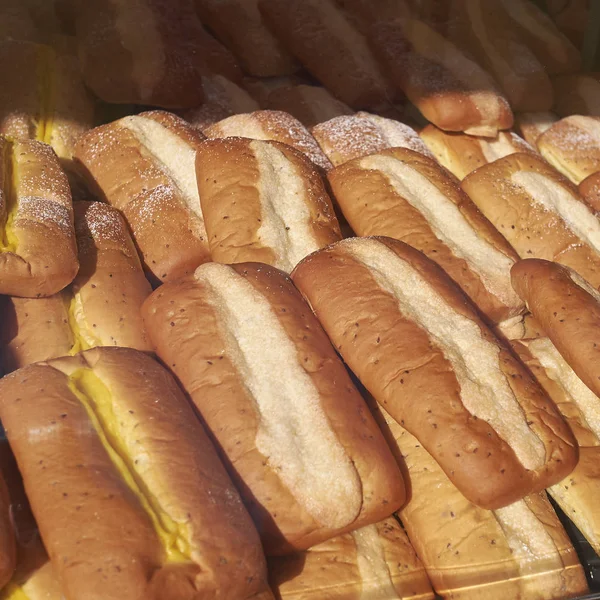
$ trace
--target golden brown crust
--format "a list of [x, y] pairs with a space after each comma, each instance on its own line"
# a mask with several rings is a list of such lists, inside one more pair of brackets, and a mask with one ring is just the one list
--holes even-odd
[[553, 90], [548, 74], [538, 59], [522, 38], [501, 3], [482, 0], [456, 0], [453, 5], [456, 17], [456, 31], [452, 36], [458, 44], [464, 45], [476, 59], [497, 81], [515, 111], [549, 111], [553, 105]]
[[[466, 247], [458, 250], [435, 232], [435, 223], [431, 223], [426, 211], [421, 211], [395, 189], [383, 171], [361, 165], [361, 159], [353, 160], [333, 169], [328, 176], [336, 200], [353, 230], [359, 236], [386, 236], [403, 241], [422, 252], [441, 266], [492, 321], [497, 323], [520, 313], [524, 307], [510, 288], [508, 268], [518, 259], [517, 254], [460, 189], [456, 180], [437, 164], [434, 160], [405, 148], [393, 148], [379, 152], [376, 156], [388, 157], [408, 166], [423, 176], [450, 202], [455, 205], [477, 236], [489, 244], [500, 256], [509, 258], [503, 288], [511, 293], [503, 299], [486, 288], [485, 274], [475, 264], [464, 259], [460, 254]], [[416, 195], [431, 193], [413, 186], [413, 190]], [[407, 190], [411, 188], [410, 183], [406, 180]]]
[[1, 325], [0, 336], [0, 365], [5, 374], [28, 364], [67, 355], [73, 346], [74, 340], [68, 321], [67, 303], [62, 292], [45, 298], [35, 298], [1, 297], [0, 302]]
[[338, 223], [322, 180], [314, 165], [301, 153], [281, 143], [230, 137], [222, 139], [208, 140], [199, 145], [196, 164], [198, 187], [213, 260], [227, 264], [252, 261], [267, 263], [290, 272], [300, 259], [315, 250], [341, 238]]
[[110, 2], [104, 0], [77, 3], [77, 36], [82, 69], [87, 85], [104, 101], [114, 103], [133, 103], [172, 108], [189, 108], [199, 104], [203, 101], [201, 77], [211, 71], [236, 79], [241, 76], [232, 55], [203, 29], [197, 17], [191, 0], [178, 0], [166, 3], [162, 0], [143, 0]]
[[598, 379], [596, 365], [600, 355], [600, 346], [598, 333], [600, 324], [600, 302], [573, 280], [568, 269], [558, 264], [546, 260], [529, 259], [518, 262], [511, 270], [513, 286], [517, 292], [526, 303], [536, 320], [563, 357], [579, 377], [596, 395], [600, 395], [600, 383]]
[[338, 116], [352, 114], [352, 109], [332, 95], [328, 90], [323, 87], [310, 85], [299, 84], [281, 86], [271, 91], [267, 97], [266, 108], [289, 113], [301, 122], [305, 127], [310, 128], [317, 124]]
[[[265, 589], [264, 557], [254, 528], [204, 432], [172, 379], [155, 361], [134, 350], [102, 348], [89, 351], [82, 355], [29, 366], [3, 379], [0, 412], [19, 465], [31, 505], [66, 599], [165, 598], [163, 584], [170, 582], [170, 597], [193, 598], [207, 593], [216, 598], [247, 598]], [[179, 564], [164, 563], [163, 550], [147, 513], [120, 475], [94, 430], [87, 412], [69, 386], [69, 377], [81, 369], [91, 369], [111, 392], [118, 431], [131, 455], [132, 464], [143, 465], [151, 456], [151, 468], [134, 467], [154, 498], [176, 523], [184, 523], [189, 538], [192, 562]], [[31, 431], [58, 431], [49, 438], [30, 435]], [[27, 410], [27, 418], [20, 418], [21, 408], [34, 402], [37, 410]], [[163, 451], [166, 440], [170, 451]]]
[[[294, 495], [280, 475], [258, 448], [257, 432], [261, 421], [256, 402], [250, 393], [245, 380], [234, 364], [234, 354], [225, 341], [228, 334], [219, 323], [208, 286], [191, 278], [165, 284], [148, 299], [143, 308], [144, 320], [158, 355], [176, 375], [190, 396], [219, 446], [261, 534], [268, 554], [280, 554], [309, 547], [339, 534], [385, 518], [404, 502], [403, 482], [396, 464], [358, 392], [351, 383], [346, 371], [316, 319], [291, 282], [283, 273], [265, 265], [247, 263], [229, 267], [251, 285], [271, 306], [273, 323], [264, 323], [264, 327], [282, 327], [297, 349], [298, 361], [318, 392], [320, 405], [335, 436], [351, 460], [361, 483], [361, 508], [353, 521], [341, 527], [333, 527], [319, 522]], [[285, 433], [281, 443], [290, 444], [290, 433]], [[282, 362], [276, 369], [284, 372], [287, 366]]]
[[235, 137], [275, 141], [292, 147], [303, 154], [316, 165], [326, 171], [332, 167], [331, 163], [322, 151], [314, 138], [301, 122], [288, 113], [270, 110], [262, 110], [247, 114], [234, 115], [212, 125], [205, 129], [204, 133], [209, 139]]
[[449, 41], [419, 19], [406, 19], [385, 23], [374, 25], [370, 40], [377, 53], [386, 64], [396, 84], [429, 121], [444, 130], [464, 132], [495, 137], [498, 130], [510, 128], [513, 123], [513, 116], [509, 105], [490, 76]]
[[[151, 143], [163, 148], [163, 135], [176, 136], [190, 155], [196, 152], [203, 138], [202, 134], [178, 117], [154, 111], [141, 116], [129, 117], [96, 128], [81, 137], [76, 147], [75, 158], [89, 186], [93, 188], [98, 196], [122, 212], [128, 223], [146, 271], [154, 283], [189, 274], [201, 263], [209, 260], [208, 244], [198, 198], [190, 198], [188, 204], [185, 196], [162, 159], [154, 155], [132, 128], [145, 126], [144, 121], [158, 122], [165, 129], [148, 135]], [[189, 178], [191, 165], [181, 160], [170, 151], [166, 158], [173, 161], [172, 168], [184, 170], [183, 177]], [[194, 186], [192, 193], [198, 194]]]
[[[434, 596], [426, 572], [398, 521], [393, 516], [376, 524], [350, 534], [339, 536], [303, 552], [284, 557], [271, 558], [268, 562], [271, 585], [281, 600], [361, 600], [368, 591], [392, 594], [398, 594], [389, 598], [410, 598], [416, 600], [432, 600]], [[387, 579], [364, 579], [361, 573], [359, 560], [370, 560], [372, 565], [377, 565], [382, 559]], [[356, 535], [364, 537], [363, 548], [357, 542]], [[374, 569], [368, 574], [373, 576]]]
[[134, 348], [143, 351], [151, 351], [151, 346], [144, 329], [140, 311], [143, 302], [153, 289], [144, 275], [138, 255], [124, 220], [117, 210], [103, 203], [78, 201], [74, 206], [77, 241], [79, 250], [80, 269], [70, 289], [70, 295], [79, 294], [83, 316], [98, 346], [117, 346]]
[[574, 115], [600, 116], [600, 73], [596, 72], [592, 73], [588, 72], [584, 73], [556, 75], [552, 80], [554, 90], [555, 102], [554, 109], [556, 113], [562, 117]]
[[117, 210], [104, 203], [80, 201], [74, 204], [75, 223], [80, 269], [72, 284], [61, 292], [47, 298], [28, 299], [15, 297], [3, 299], [1, 345], [1, 364], [6, 373], [31, 363], [59, 357], [93, 346], [115, 346], [130, 347], [145, 351], [152, 351], [143, 326], [140, 311], [142, 303], [152, 290], [145, 276], [125, 222]]
[[[392, 417], [418, 438], [464, 495], [477, 505], [488, 508], [504, 506], [560, 480], [573, 469], [577, 461], [577, 447], [572, 434], [540, 387], [504, 345], [492, 334], [463, 294], [442, 270], [416, 250], [401, 242], [387, 238], [357, 239], [337, 243], [312, 255], [300, 263], [292, 275], [295, 284], [307, 299], [342, 357], [369, 391]], [[369, 268], [345, 251], [345, 246], [381, 243], [419, 273], [453, 310], [477, 324], [482, 337], [498, 347], [498, 367], [527, 418], [527, 424], [546, 448], [545, 465], [538, 470], [527, 470], [517, 458], [509, 440], [503, 440], [490, 424], [470, 413], [462, 402], [460, 385], [451, 365], [426, 331], [402, 313], [396, 297], [379, 286]]]
[[585, 178], [578, 186], [579, 192], [585, 201], [596, 213], [600, 212], [600, 172], [594, 173]]
[[[573, 268], [595, 287], [600, 286], [600, 254], [588, 243], [576, 235], [566, 219], [553, 209], [546, 209], [541, 202], [545, 192], [540, 195], [528, 192], [524, 186], [513, 184], [512, 177], [524, 175], [528, 178], [534, 177], [533, 183], [542, 182], [551, 187], [547, 193], [550, 198], [568, 197], [576, 206], [581, 202], [585, 206], [575, 186], [542, 159], [530, 154], [517, 153], [482, 167], [473, 172], [462, 181], [462, 187], [481, 211], [506, 239], [522, 258], [538, 258], [555, 261]], [[594, 221], [591, 210], [588, 216]]]
[[419, 134], [427, 146], [433, 153], [439, 162], [459, 179], [463, 179], [471, 172], [483, 165], [513, 153], [523, 152], [536, 154], [535, 150], [521, 138], [512, 132], [499, 132], [495, 138], [480, 138], [459, 133], [453, 133], [445, 132], [430, 124], [421, 130]]
[[537, 141], [542, 133], [551, 127], [559, 118], [555, 113], [548, 111], [543, 112], [528, 112], [515, 114], [516, 125], [520, 134], [526, 142], [534, 148], [537, 148]]
[[[0, 165], [0, 208], [3, 225], [3, 237], [10, 233], [0, 255], [0, 294], [28, 297], [47, 296], [58, 292], [73, 280], [78, 268], [71, 196], [67, 179], [59, 164], [57, 157], [50, 147], [37, 141], [17, 141], [10, 143], [0, 137], [0, 155], [3, 159]], [[8, 214], [9, 219], [8, 230], [5, 225]]]
[[576, 184], [581, 183], [583, 179], [594, 173], [600, 171], [600, 117], [589, 117], [577, 115], [565, 118], [555, 123], [537, 139], [537, 147], [544, 158], [560, 172]]
[[359, 112], [352, 115], [343, 115], [319, 124], [312, 128], [311, 132], [333, 165], [338, 166], [353, 159], [376, 153], [387, 148], [400, 147], [410, 149], [434, 158], [415, 130], [401, 122], [364, 112]]
[[577, 398], [573, 397], [560, 381], [556, 381], [556, 376], [545, 370], [539, 359], [535, 357], [530, 348], [531, 340], [526, 339], [510, 343], [520, 358], [527, 366], [557, 406], [573, 432], [580, 447], [578, 464], [569, 476], [548, 490], [564, 511], [586, 537], [597, 553], [600, 549], [600, 516], [596, 508], [597, 497], [600, 492], [600, 437], [592, 431], [582, 412], [576, 404]]
[[355, 109], [375, 108], [391, 101], [394, 94], [362, 34], [356, 29], [332, 0], [259, 0], [259, 7], [267, 23], [293, 55], [297, 57], [307, 70], [338, 98]]
[[411, 486], [411, 498], [399, 514], [410, 540], [424, 564], [435, 591], [441, 596], [459, 600], [477, 598], [496, 600], [529, 596], [559, 599], [586, 593], [587, 587], [584, 574], [573, 548], [555, 513], [543, 494], [528, 496], [525, 500], [498, 511], [491, 511], [480, 508], [469, 502], [450, 481], [432, 457], [415, 438], [389, 416], [376, 408], [373, 401], [372, 407], [375, 411], [377, 420], [393, 451], [405, 461], [408, 479]]
[[298, 66], [294, 60], [283, 48], [262, 21], [257, 0], [195, 0], [196, 8], [200, 18], [229, 49], [233, 52], [249, 75], [260, 77], [271, 77], [291, 74], [297, 70]]

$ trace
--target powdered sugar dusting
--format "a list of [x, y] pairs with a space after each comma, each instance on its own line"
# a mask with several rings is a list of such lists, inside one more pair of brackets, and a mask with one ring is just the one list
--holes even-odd
[[366, 112], [359, 112], [355, 115], [359, 118], [367, 119], [379, 128], [389, 147], [400, 147], [409, 149], [434, 159], [433, 155], [419, 136], [416, 131], [407, 125], [398, 121], [371, 114]]
[[287, 113], [279, 111], [264, 110], [251, 113], [232, 116], [216, 124], [204, 132], [209, 138], [237, 136], [266, 141], [277, 141], [289, 145], [305, 155], [315, 164], [326, 170], [331, 169], [332, 165], [322, 151], [314, 138], [302, 123]]
[[18, 200], [18, 207], [16, 220], [31, 220], [47, 226], [58, 227], [62, 233], [68, 234], [72, 231], [73, 221], [72, 210], [70, 206], [66, 206], [58, 202], [37, 196], [20, 196]]
[[79, 250], [84, 250], [107, 242], [111, 242], [125, 247], [128, 244], [129, 238], [125, 223], [119, 212], [115, 209], [106, 204], [99, 202], [93, 202], [89, 203], [84, 203], [87, 205], [84, 211], [76, 211], [75, 228]]
[[541, 139], [544, 145], [553, 147], [558, 150], [565, 153], [577, 153], [578, 155], [596, 153], [600, 154], [600, 119], [592, 117], [578, 116], [572, 116], [561, 120], [556, 123], [546, 131]]
[[317, 125], [312, 129], [312, 133], [331, 162], [336, 166], [353, 159], [377, 152], [388, 147], [386, 141], [381, 132], [372, 122], [366, 119], [360, 119], [352, 115], [336, 117], [325, 122]]

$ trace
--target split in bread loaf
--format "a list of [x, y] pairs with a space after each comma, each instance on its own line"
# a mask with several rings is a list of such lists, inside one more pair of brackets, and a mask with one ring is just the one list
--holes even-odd
[[545, 160], [532, 154], [517, 153], [498, 160], [474, 171], [463, 180], [461, 185], [473, 201], [522, 258], [538, 258], [555, 261], [573, 268], [595, 287], [600, 287], [600, 223], [578, 192], [576, 186], [550, 166]]
[[147, 274], [154, 284], [191, 273], [198, 265], [210, 259], [207, 239], [197, 186], [195, 165], [196, 155], [204, 136], [184, 120], [168, 112], [152, 111], [133, 116], [129, 116], [91, 130], [78, 140], [75, 153], [75, 159], [90, 188], [102, 199], [121, 211], [127, 221]]
[[335, 536], [384, 519], [400, 507], [406, 498], [401, 473], [365, 404], [321, 326], [288, 277], [273, 267], [256, 263], [229, 265], [208, 262], [197, 269], [194, 276], [160, 286], [144, 304], [143, 311], [146, 327], [159, 357], [177, 376], [215, 440], [257, 526], [268, 554], [283, 554], [305, 549]]
[[212, 258], [220, 263], [262, 262], [290, 272], [298, 262], [308, 254], [341, 238], [339, 226], [329, 197], [317, 168], [301, 153], [289, 146], [277, 142], [231, 137], [204, 141], [198, 146], [196, 165], [198, 187]]
[[395, 420], [412, 433], [435, 459], [450, 479], [470, 501], [484, 508], [500, 508], [560, 481], [575, 468], [578, 454], [575, 439], [556, 408], [536, 382], [503, 342], [494, 336], [473, 306], [443, 270], [415, 249], [397, 240], [379, 237], [346, 239], [311, 255], [297, 266], [292, 275], [294, 282], [308, 301], [343, 359], [377, 401]]
[[184, 396], [168, 373], [150, 357], [134, 350], [118, 348], [96, 348], [79, 355], [27, 366], [0, 380], [0, 415], [20, 470], [31, 507], [66, 600], [178, 599], [207, 596], [222, 599], [273, 599], [266, 585], [265, 562], [258, 535], [215, 451]]
[[68, 181], [52, 148], [38, 141], [10, 141], [0, 136], [0, 294], [32, 298], [55, 294], [71, 282], [77, 273], [78, 266], [72, 202]]
[[422, 252], [442, 267], [491, 320], [495, 323], [518, 317], [524, 307], [510, 285], [510, 268], [518, 258], [517, 254], [462, 191], [454, 178], [431, 158], [404, 148], [392, 148], [345, 163], [329, 172], [328, 178], [336, 200], [353, 230], [360, 236], [386, 236], [403, 241]]

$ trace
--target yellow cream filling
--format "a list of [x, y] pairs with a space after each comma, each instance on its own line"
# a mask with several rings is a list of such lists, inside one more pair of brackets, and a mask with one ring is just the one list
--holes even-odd
[[121, 435], [113, 408], [113, 399], [110, 391], [98, 376], [90, 368], [81, 368], [69, 377], [69, 387], [85, 408], [102, 444], [122, 478], [133, 492], [150, 518], [165, 552], [167, 562], [191, 562], [191, 549], [186, 526], [175, 522], [162, 508], [137, 471], [134, 463], [128, 454], [126, 445]]
[[67, 310], [69, 327], [72, 333], [74, 342], [69, 352], [71, 356], [94, 347], [102, 345], [101, 341], [92, 333], [85, 319], [83, 307], [79, 293], [71, 293], [68, 291], [63, 291], [63, 297]]
[[14, 230], [14, 224], [18, 209], [18, 204], [16, 195], [18, 175], [18, 171], [12, 142], [8, 147], [4, 159], [4, 184], [5, 182], [4, 196], [6, 204], [6, 215], [4, 225], [1, 229], [0, 242], [0, 252], [16, 252], [18, 244], [18, 240]]
[[38, 90], [40, 114], [36, 129], [36, 139], [47, 144], [51, 144], [56, 92], [54, 83], [55, 73], [55, 53], [51, 48], [44, 46], [40, 46], [38, 57]]
[[11, 582], [0, 592], [0, 600], [30, 600], [29, 596], [25, 592], [21, 586]]

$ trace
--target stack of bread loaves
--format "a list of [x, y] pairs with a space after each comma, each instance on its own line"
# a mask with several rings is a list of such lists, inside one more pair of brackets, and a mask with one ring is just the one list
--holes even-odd
[[0, 479], [0, 600], [508, 600], [563, 600], [584, 596], [600, 575], [577, 553], [584, 543], [600, 554], [600, 388], [595, 362], [600, 359], [600, 94], [597, 75], [582, 72], [575, 17], [585, 12], [527, 0], [85, 0], [5, 0], [0, 7]]

